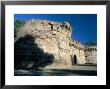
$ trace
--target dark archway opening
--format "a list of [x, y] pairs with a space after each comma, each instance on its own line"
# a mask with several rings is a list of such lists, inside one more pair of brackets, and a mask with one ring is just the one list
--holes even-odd
[[74, 64], [77, 64], [77, 58], [75, 54], [74, 57]]
[[72, 61], [72, 65], [77, 64], [77, 56], [75, 55], [71, 57], [73, 58], [71, 59]]

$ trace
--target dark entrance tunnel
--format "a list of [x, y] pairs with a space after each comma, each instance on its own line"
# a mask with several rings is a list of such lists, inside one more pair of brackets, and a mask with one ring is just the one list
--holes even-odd
[[43, 49], [39, 48], [37, 44], [36, 42], [35, 44], [35, 39], [32, 37], [34, 36], [28, 35], [25, 36], [20, 38], [14, 43], [14, 68], [17, 69], [39, 69], [37, 68], [41, 67], [39, 68], [44, 67], [53, 63], [54, 57], [54, 55], [53, 54], [45, 53], [44, 53]]
[[77, 56], [75, 55], [73, 56], [71, 56], [72, 65], [77, 64]]

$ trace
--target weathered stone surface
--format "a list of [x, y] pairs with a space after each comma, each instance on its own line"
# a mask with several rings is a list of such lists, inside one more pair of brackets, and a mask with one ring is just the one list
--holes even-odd
[[88, 63], [97, 64], [97, 47], [95, 46], [86, 46], [85, 55], [85, 59], [87, 64]]
[[[74, 40], [73, 42], [71, 37], [72, 27], [71, 29], [70, 25], [68, 22], [60, 23], [54, 22], [43, 20], [37, 20], [31, 19], [33, 20], [26, 21], [24, 25], [22, 26], [20, 31], [18, 32], [16, 37], [15, 40], [16, 47], [14, 48], [19, 49], [19, 53], [17, 50], [14, 50], [18, 52], [16, 53], [17, 57], [21, 55], [25, 55], [25, 61], [27, 58], [30, 62], [31, 60], [30, 65], [29, 67], [33, 67], [31, 66], [35, 64], [31, 64], [34, 63], [36, 64], [34, 65], [43, 65], [39, 63], [49, 62], [48, 61], [50, 60], [52, 62], [46, 65], [45, 64], [45, 68], [61, 68], [73, 66], [72, 65], [76, 57], [77, 63], [75, 64], [82, 64], [86, 63], [84, 49], [85, 49], [84, 45], [83, 45], [79, 42]], [[28, 39], [30, 38], [27, 38], [26, 43], [25, 40], [23, 45], [23, 43], [18, 45], [17, 43], [19, 39], [24, 38], [27, 36], [27, 35], [32, 37], [33, 41], [34, 42], [31, 44], [29, 43], [30, 41]], [[38, 62], [35, 61], [32, 62], [31, 59], [35, 60], [38, 59], [37, 56], [38, 57], [39, 57], [40, 62], [36, 61]], [[24, 50], [27, 50], [27, 47], [28, 45], [29, 50], [28, 52], [22, 50], [24, 46]], [[38, 52], [41, 48], [42, 49], [41, 53]], [[34, 46], [32, 46], [33, 44], [37, 47], [31, 48]], [[21, 44], [22, 46], [21, 48], [20, 48], [16, 46], [20, 46]], [[20, 57], [21, 59], [19, 60], [22, 60], [22, 57]], [[47, 54], [48, 52], [48, 55], [44, 55]], [[45, 62], [42, 62], [43, 60]], [[26, 44], [29, 44], [28, 43], [30, 44], [29, 45]], [[24, 53], [21, 52], [23, 51]], [[49, 60], [47, 61], [45, 60]], [[36, 50], [37, 48], [37, 51]], [[50, 57], [47, 57], [48, 56]]]

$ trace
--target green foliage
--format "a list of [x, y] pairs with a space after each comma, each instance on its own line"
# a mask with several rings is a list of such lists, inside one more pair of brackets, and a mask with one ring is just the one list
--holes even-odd
[[14, 32], [15, 38], [17, 33], [19, 31], [21, 26], [26, 22], [24, 21], [16, 20], [14, 23]]
[[95, 41], [89, 40], [91, 41], [86, 42], [85, 45], [89, 46], [93, 46], [97, 45], [97, 42]]

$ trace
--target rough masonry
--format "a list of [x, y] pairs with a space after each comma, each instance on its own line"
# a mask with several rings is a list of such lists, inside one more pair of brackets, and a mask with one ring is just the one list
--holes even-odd
[[[21, 30], [17, 33], [17, 37], [15, 39], [15, 43], [17, 43], [17, 41], [21, 38], [25, 38], [23, 37], [29, 36], [33, 38], [33, 43], [29, 42], [28, 41], [29, 38], [25, 41], [26, 43], [20, 48], [17, 46], [14, 48], [18, 47], [19, 52], [16, 53], [18, 56], [21, 51], [21, 54], [19, 55], [23, 55], [27, 52], [23, 52], [23, 47], [25, 51], [26, 48], [27, 50], [27, 45], [25, 44], [29, 44], [28, 47], [28, 48], [32, 46], [30, 45], [36, 44], [37, 48], [42, 49], [43, 54], [44, 56], [47, 52], [49, 55], [53, 55], [53, 61], [49, 64], [44, 67], [49, 68], [62, 68], [69, 67], [75, 64], [85, 64], [87, 60], [88, 62], [89, 60], [89, 56], [86, 61], [85, 54], [85, 46], [83, 45], [79, 42], [72, 39], [71, 36], [72, 31], [73, 31], [69, 23], [67, 22], [62, 23], [54, 22], [45, 20], [31, 19], [33, 20], [26, 21], [24, 25], [20, 28]], [[30, 50], [29, 53], [26, 54], [28, 56], [24, 57], [28, 60], [31, 60], [32, 57], [29, 57], [34, 53], [36, 55], [40, 55], [37, 50], [37, 53], [34, 48], [34, 46], [32, 49], [28, 49]], [[34, 65], [33, 62], [30, 62], [30, 66], [27, 66], [31, 68]], [[86, 51], [86, 58], [87, 56], [87, 49]], [[49, 57], [46, 56], [47, 59], [49, 59]], [[37, 61], [36, 64], [38, 63]], [[33, 57], [35, 58], [37, 57]], [[36, 59], [32, 59], [34, 60]], [[28, 62], [27, 64], [29, 64]], [[28, 57], [28, 59], [27, 58]]]

